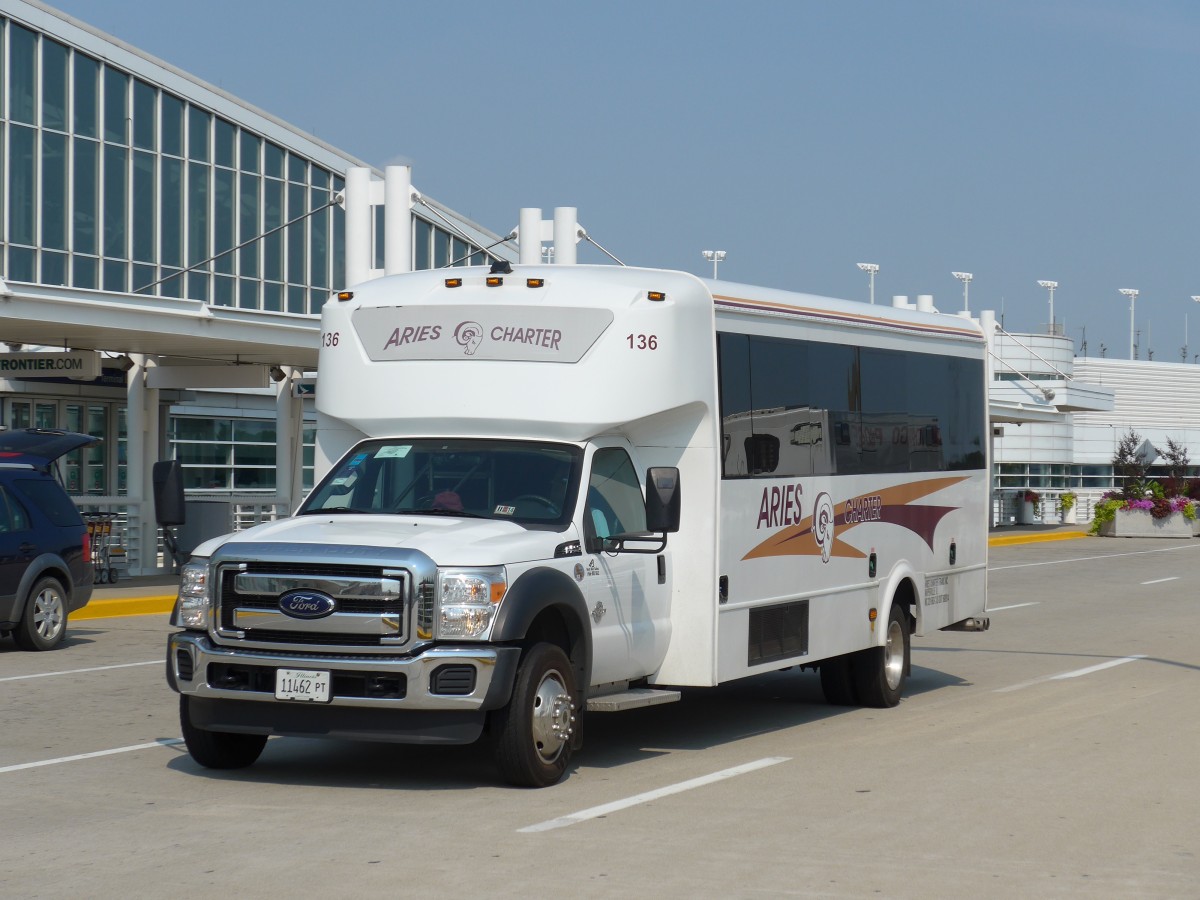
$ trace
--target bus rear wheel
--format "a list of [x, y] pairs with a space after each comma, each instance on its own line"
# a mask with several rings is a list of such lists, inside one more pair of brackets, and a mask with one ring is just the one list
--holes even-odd
[[889, 615], [884, 645], [873, 647], [856, 654], [852, 668], [854, 686], [858, 701], [864, 706], [880, 708], [893, 707], [899, 703], [907, 677], [910, 655], [910, 638], [907, 616], [899, 604], [893, 603]]
[[821, 687], [826, 700], [830, 705], [847, 706], [858, 706], [853, 675], [853, 655], [846, 654], [821, 661], [819, 669]]

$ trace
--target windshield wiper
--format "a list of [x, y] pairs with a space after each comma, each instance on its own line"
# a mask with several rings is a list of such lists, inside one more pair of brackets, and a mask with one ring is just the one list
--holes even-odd
[[394, 510], [395, 514], [447, 516], [486, 519], [491, 517], [467, 511], [459, 511], [437, 508], [406, 508]]
[[318, 508], [306, 509], [299, 512], [298, 515], [355, 514], [380, 514], [379, 510], [367, 510], [351, 507], [332, 507], [328, 508]]

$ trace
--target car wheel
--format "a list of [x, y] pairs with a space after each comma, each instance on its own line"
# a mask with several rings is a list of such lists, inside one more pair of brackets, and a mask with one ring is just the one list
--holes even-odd
[[16, 642], [23, 649], [33, 651], [49, 650], [58, 646], [64, 638], [67, 624], [67, 609], [66, 592], [58, 580], [52, 577], [44, 577], [35, 582], [26, 601], [22, 618], [14, 631]]

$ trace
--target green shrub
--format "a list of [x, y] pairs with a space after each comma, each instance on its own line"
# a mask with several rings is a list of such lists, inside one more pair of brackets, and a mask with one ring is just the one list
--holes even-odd
[[1105, 523], [1114, 521], [1116, 512], [1123, 507], [1124, 501], [1119, 496], [1107, 499], [1103, 499], [1093, 507], [1092, 524], [1088, 532], [1093, 535], [1099, 535], [1102, 527]]

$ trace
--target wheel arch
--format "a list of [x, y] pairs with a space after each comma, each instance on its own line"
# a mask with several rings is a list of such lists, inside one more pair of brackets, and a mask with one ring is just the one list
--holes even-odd
[[[907, 615], [910, 636], [921, 633], [921, 615], [920, 592], [917, 582], [917, 574], [908, 563], [902, 563], [893, 568], [887, 580], [880, 588], [877, 623], [887, 623], [893, 605], [899, 605]], [[872, 645], [881, 646], [886, 639], [886, 629], [875, 627]]]
[[592, 635], [587, 623], [588, 615], [583, 595], [573, 580], [563, 572], [545, 566], [522, 573], [508, 590], [500, 606], [492, 633], [493, 641], [532, 644], [543, 640], [561, 646], [571, 662], [580, 696], [585, 696], [590, 680], [592, 657]]
[[44, 554], [29, 565], [22, 576], [18, 591], [18, 596], [22, 604], [27, 600], [34, 585], [43, 578], [52, 577], [60, 584], [66, 595], [63, 599], [69, 610], [69, 604], [75, 590], [75, 585], [65, 561], [54, 555]]

